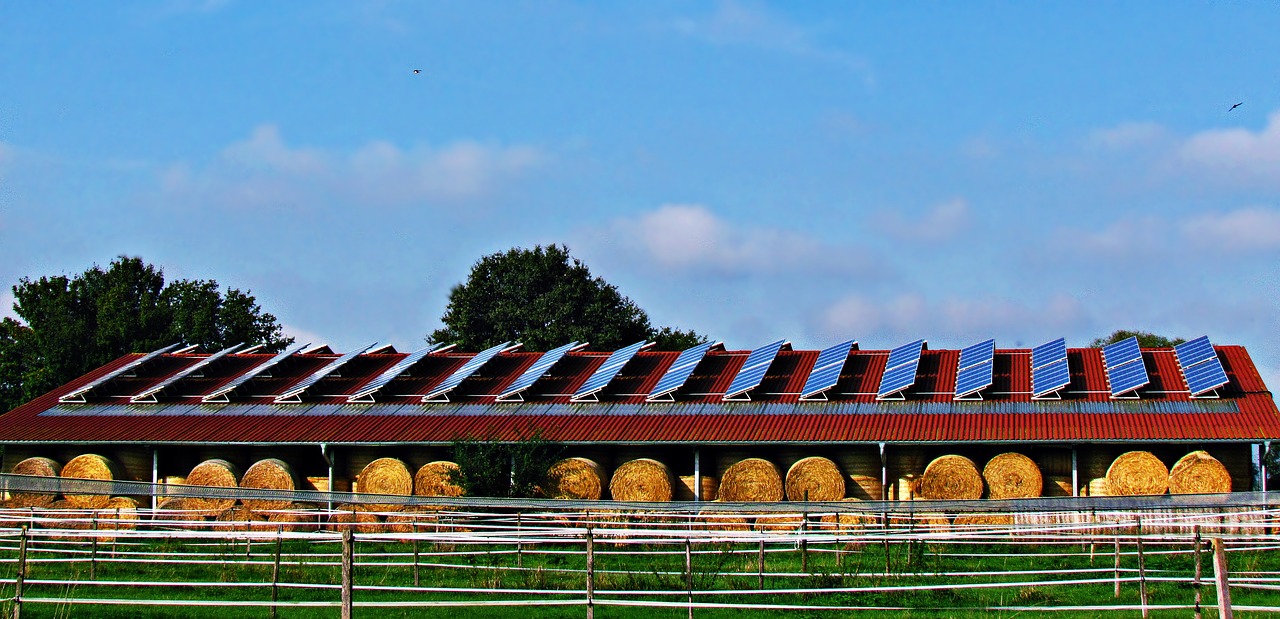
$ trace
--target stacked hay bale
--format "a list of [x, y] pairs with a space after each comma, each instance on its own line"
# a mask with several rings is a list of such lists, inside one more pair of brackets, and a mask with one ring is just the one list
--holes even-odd
[[916, 492], [919, 498], [941, 500], [979, 500], [983, 494], [983, 479], [973, 461], [966, 457], [958, 455], [945, 455], [934, 459], [929, 463], [916, 486]]
[[623, 501], [658, 502], [671, 501], [673, 494], [672, 474], [666, 465], [656, 460], [644, 458], [629, 461], [618, 467], [612, 476], [609, 485], [610, 493], [614, 500]]
[[783, 497], [783, 485], [782, 478], [776, 466], [767, 460], [759, 458], [748, 458], [732, 464], [722, 475], [719, 490], [719, 500], [734, 502], [766, 502], [781, 501]]
[[[359, 494], [403, 496], [411, 496], [414, 486], [414, 479], [404, 462], [395, 458], [384, 457], [375, 460], [366, 465], [357, 478], [356, 486]], [[391, 512], [403, 510], [404, 505], [396, 503], [361, 503], [356, 505], [356, 509], [363, 511]]]
[[1226, 493], [1232, 491], [1232, 479], [1225, 466], [1218, 460], [1204, 450], [1189, 453], [1176, 462], [1169, 475], [1169, 493], [1174, 494], [1195, 494]]
[[1033, 498], [1041, 496], [1044, 486], [1044, 482], [1039, 467], [1027, 456], [1014, 452], [1008, 452], [996, 456], [989, 461], [983, 469], [982, 476], [988, 489], [988, 499], [1003, 499]]
[[413, 496], [450, 497], [458, 497], [464, 494], [464, 489], [456, 484], [455, 480], [460, 469], [456, 463], [449, 461], [434, 461], [423, 465], [413, 477]]
[[[84, 454], [74, 458], [63, 467], [61, 473], [61, 478], [65, 480], [82, 480], [113, 481], [122, 477], [122, 470], [117, 463], [106, 457], [95, 454]], [[71, 507], [81, 509], [101, 509], [107, 507], [111, 498], [108, 493], [94, 494], [64, 493], [64, 498]]]
[[[54, 460], [42, 457], [32, 457], [21, 461], [13, 469], [12, 474], [41, 477], [56, 480], [60, 475], [62, 468], [61, 464]], [[20, 508], [35, 507], [46, 508], [51, 506], [57, 497], [57, 491], [52, 492], [13, 492], [10, 496], [10, 506]]]
[[1078, 461], [1079, 467], [1078, 471], [1080, 487], [1079, 492], [1080, 496], [1109, 496], [1110, 492], [1106, 483], [1107, 470], [1119, 454], [1115, 447], [1094, 445], [1081, 448]]
[[[42, 517], [46, 520], [37, 520], [35, 526], [40, 528], [58, 530], [88, 530], [91, 526], [91, 514], [83, 509], [71, 504], [67, 499], [62, 499], [53, 502], [47, 510], [39, 510], [35, 514]], [[53, 535], [50, 539], [62, 541], [77, 541], [82, 539], [76, 536]]]
[[[240, 487], [246, 489], [279, 490], [293, 492], [297, 487], [297, 479], [293, 470], [286, 462], [273, 458], [258, 461], [251, 465], [241, 478]], [[242, 499], [243, 505], [251, 511], [285, 510], [291, 508], [292, 502], [289, 498], [265, 499]]]
[[846, 493], [849, 497], [863, 500], [874, 501], [884, 500], [884, 489], [882, 479], [882, 468], [878, 449], [866, 447], [854, 447], [840, 453], [836, 459], [840, 468], [847, 476]]
[[675, 487], [675, 493], [674, 500], [681, 501], [692, 501], [696, 500], [707, 501], [716, 501], [718, 496], [719, 480], [713, 476], [701, 475], [701, 494], [696, 496], [694, 490], [697, 485], [697, 481], [694, 476], [679, 476], [679, 483]]
[[1157, 495], [1164, 494], [1169, 488], [1169, 469], [1152, 453], [1145, 451], [1131, 451], [1123, 454], [1115, 459], [1107, 470], [1106, 479], [1108, 493], [1114, 496]]
[[214, 522], [232, 523], [221, 528], [225, 530], [243, 530], [247, 531], [254, 527], [258, 523], [266, 523], [268, 519], [267, 515], [250, 509], [243, 505], [239, 505], [221, 511], [214, 518]]
[[1081, 490], [1081, 496], [1096, 497], [1111, 496], [1106, 476], [1090, 479]]
[[[185, 482], [189, 486], [231, 488], [239, 487], [239, 471], [233, 464], [225, 460], [217, 459], [210, 459], [196, 465], [187, 476]], [[219, 512], [230, 509], [237, 500], [233, 498], [215, 498], [207, 496], [188, 497], [186, 504], [189, 509], [205, 510]]]
[[545, 493], [548, 497], [558, 499], [599, 500], [602, 496], [605, 485], [606, 474], [603, 468], [593, 460], [581, 457], [570, 457], [558, 461], [549, 468]]
[[786, 498], [790, 501], [837, 501], [845, 498], [845, 485], [844, 478], [836, 464], [832, 460], [822, 457], [814, 456], [798, 460], [788, 470], [785, 483]]
[[[840, 511], [832, 514], [826, 514], [820, 518], [822, 529], [839, 534], [856, 531], [876, 522], [875, 517], [865, 513], [844, 511]], [[844, 498], [841, 502], [859, 502], [863, 499], [855, 498]]]

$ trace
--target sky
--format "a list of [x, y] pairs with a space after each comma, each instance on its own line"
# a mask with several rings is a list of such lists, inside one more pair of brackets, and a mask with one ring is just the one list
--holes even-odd
[[1078, 347], [1121, 328], [1246, 346], [1270, 384], [1280, 383], [1280, 261], [1280, 5], [1262, 2], [1200, 3], [895, 3], [711, 1], [591, 2], [253, 2], [206, 0], [111, 3], [0, 1], [0, 313], [13, 316], [11, 286], [24, 277], [78, 273], [122, 255], [140, 256], [172, 278], [210, 279], [251, 293], [297, 338], [343, 351], [376, 341], [413, 351], [439, 323], [450, 293], [480, 257], [510, 248], [559, 243], [648, 312], [654, 324], [690, 329], [744, 350], [781, 338], [813, 350], [853, 337], [863, 349], [888, 349], [923, 336], [932, 348], [959, 348], [994, 336], [1000, 348], [1029, 347], [1059, 336]]

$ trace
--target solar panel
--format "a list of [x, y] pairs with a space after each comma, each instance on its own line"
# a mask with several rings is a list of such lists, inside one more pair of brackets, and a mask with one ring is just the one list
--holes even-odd
[[1141, 359], [1141, 354], [1136, 336], [1110, 344], [1103, 348], [1103, 356], [1106, 367], [1113, 368]]
[[225, 356], [241, 348], [244, 344], [240, 343], [217, 352], [201, 360], [189, 367], [174, 374], [155, 385], [131, 397], [130, 402], [135, 403], [149, 402], [153, 403], [157, 401], [155, 396], [167, 388], [188, 377], [193, 375]]
[[1206, 335], [1176, 346], [1175, 352], [1192, 396], [1197, 397], [1216, 390], [1230, 382], [1216, 353]]
[[480, 370], [483, 366], [500, 353], [520, 346], [508, 341], [476, 354], [460, 368], [435, 387], [426, 395], [422, 397], [422, 402], [447, 402], [448, 398], [446, 394], [459, 386], [468, 378]]
[[593, 400], [599, 399], [594, 395], [606, 388], [609, 383], [640, 350], [652, 345], [646, 341], [641, 341], [613, 352], [606, 361], [571, 397], [571, 401], [582, 401], [589, 398]]
[[421, 349], [410, 354], [361, 387], [357, 392], [348, 397], [348, 402], [373, 402], [372, 395], [384, 387], [396, 378], [403, 374], [429, 354], [439, 348], [440, 344], [435, 344], [426, 348]]
[[294, 385], [284, 392], [276, 396], [274, 400], [275, 403], [295, 403], [300, 402], [300, 396], [308, 389], [336, 371], [342, 366], [374, 346], [376, 342], [364, 347], [347, 353], [332, 361]]
[[1059, 338], [1036, 347], [1032, 351], [1032, 355], [1031, 366], [1033, 370], [1040, 368], [1067, 358], [1067, 350], [1064, 338]]
[[922, 339], [899, 347], [891, 351], [886, 366], [877, 394], [877, 400], [891, 399], [894, 395], [899, 395], [898, 399], [902, 399], [900, 393], [914, 384], [919, 363], [926, 342]]
[[800, 400], [820, 399], [826, 400], [825, 391], [834, 387], [837, 383], [850, 352], [856, 345], [856, 340], [849, 340], [826, 349], [821, 352], [807, 379], [801, 394]]
[[144, 355], [109, 373], [94, 380], [59, 398], [59, 402], [66, 403], [85, 403], [85, 395], [94, 389], [116, 378], [126, 375], [159, 356], [178, 347], [180, 343], [176, 343]]
[[1121, 397], [1149, 383], [1149, 379], [1136, 337], [1132, 337], [1109, 345], [1103, 348], [1103, 355], [1109, 382], [1111, 394], [1113, 398]]
[[225, 385], [202, 397], [202, 402], [229, 402], [229, 394], [254, 378], [265, 373], [276, 365], [310, 345], [309, 343], [302, 343], [289, 348], [276, 355], [265, 362], [248, 370]]
[[989, 339], [985, 341], [963, 349], [960, 355], [957, 369], [962, 370], [985, 362], [989, 362], [993, 360], [995, 348], [995, 339]]
[[646, 397], [646, 401], [674, 401], [673, 393], [682, 387], [695, 370], [698, 365], [713, 346], [718, 346], [719, 342], [707, 342], [684, 350], [667, 370], [650, 394]]
[[1032, 395], [1033, 399], [1043, 398], [1064, 388], [1071, 383], [1068, 361], [1065, 357], [1059, 360], [1032, 370]]
[[995, 347], [995, 339], [990, 339], [963, 349], [958, 359], [957, 378], [954, 393], [954, 399], [959, 400], [976, 398], [981, 400], [980, 391], [993, 384], [993, 363]]
[[776, 356], [781, 349], [790, 344], [785, 340], [779, 340], [753, 350], [733, 380], [730, 386], [722, 398], [724, 401], [749, 400], [747, 392], [759, 386]]
[[535, 383], [549, 372], [554, 365], [558, 362], [569, 352], [585, 347], [586, 343], [579, 343], [575, 341], [544, 353], [534, 364], [501, 392], [496, 399], [500, 401], [523, 401], [522, 392], [532, 387]]

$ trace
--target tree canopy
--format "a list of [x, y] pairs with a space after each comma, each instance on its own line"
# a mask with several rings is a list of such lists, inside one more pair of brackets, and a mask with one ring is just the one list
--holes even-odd
[[1107, 337], [1095, 339], [1091, 344], [1092, 347], [1099, 348], [1136, 336], [1140, 347], [1147, 348], [1173, 347], [1185, 342], [1185, 338], [1171, 338], [1146, 332], [1133, 330], [1116, 330]]
[[290, 343], [274, 315], [263, 312], [252, 295], [230, 287], [223, 293], [215, 280], [177, 280], [166, 285], [162, 270], [143, 262], [141, 258], [121, 256], [104, 269], [96, 265], [76, 276], [46, 276], [35, 280], [24, 278], [12, 288], [16, 301], [12, 309], [25, 323], [6, 318], [0, 325], [0, 411], [6, 411], [127, 353], [153, 350], [178, 341], [215, 351], [239, 343], [263, 344], [269, 352], [281, 350]]
[[445, 326], [426, 336], [429, 343], [456, 343], [461, 349], [480, 350], [508, 341], [520, 341], [528, 350], [545, 350], [574, 341], [590, 342], [597, 349], [615, 349], [646, 339], [667, 350], [680, 350], [706, 341], [706, 336], [669, 327], [656, 328], [651, 325], [648, 315], [614, 286], [593, 275], [584, 263], [570, 255], [567, 247], [552, 244], [531, 249], [517, 248], [484, 256], [474, 264], [466, 281], [452, 288], [442, 321]]

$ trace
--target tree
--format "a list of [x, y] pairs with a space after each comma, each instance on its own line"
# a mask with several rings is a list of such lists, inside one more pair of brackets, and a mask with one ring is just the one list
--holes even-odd
[[484, 439], [467, 436], [453, 441], [453, 457], [459, 468], [450, 474], [451, 482], [462, 488], [466, 496], [494, 497], [534, 497], [540, 493], [550, 468], [561, 456], [566, 447], [543, 437], [540, 430], [530, 427], [520, 433], [518, 440], [506, 442], [493, 438]]
[[1170, 338], [1142, 331], [1128, 330], [1118, 330], [1104, 338], [1095, 339], [1090, 345], [1095, 348], [1099, 348], [1136, 336], [1140, 347], [1145, 348], [1166, 348], [1176, 346], [1185, 342], [1183, 338]]
[[239, 343], [263, 343], [268, 351], [280, 351], [293, 340], [285, 337], [274, 315], [263, 312], [252, 295], [230, 288], [223, 294], [215, 280], [179, 280], [166, 285], [162, 270], [134, 257], [120, 256], [105, 269], [96, 265], [74, 277], [48, 276], [37, 279], [24, 278], [12, 288], [16, 301], [12, 309], [26, 324], [8, 318], [0, 328], [0, 411], [8, 410], [127, 353], [152, 350], [177, 342], [197, 345], [206, 350], [216, 350]]
[[696, 332], [653, 327], [646, 313], [614, 286], [593, 275], [585, 264], [569, 255], [568, 247], [553, 245], [531, 249], [516, 248], [482, 257], [472, 268], [467, 280], [453, 288], [442, 320], [444, 327], [429, 334], [426, 341], [433, 343], [453, 343], [464, 349], [480, 350], [508, 341], [520, 341], [529, 350], [546, 350], [573, 341], [589, 342], [597, 349], [617, 349], [641, 340], [655, 341], [660, 348], [671, 350], [682, 349], [707, 340]]

